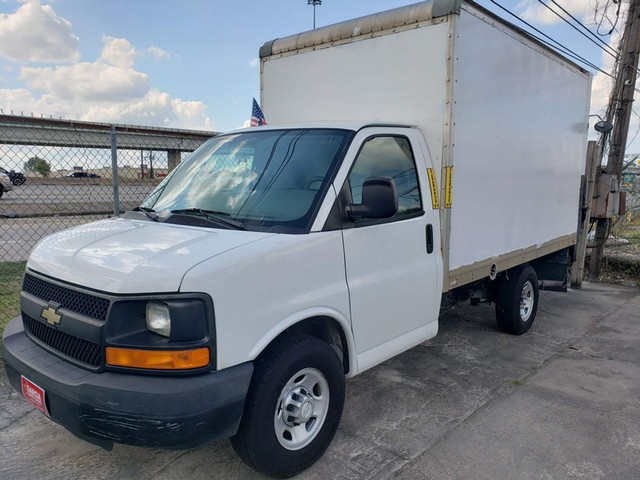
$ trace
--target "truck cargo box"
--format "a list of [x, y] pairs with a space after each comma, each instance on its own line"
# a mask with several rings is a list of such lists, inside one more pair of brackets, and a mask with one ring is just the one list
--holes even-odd
[[268, 42], [261, 49], [261, 101], [269, 124], [304, 122], [364, 121], [418, 126], [426, 140], [440, 190], [432, 204], [440, 210], [445, 291], [536, 258], [575, 244], [578, 220], [580, 180], [585, 164], [591, 75], [520, 30], [473, 3], [456, 0], [431, 0]]

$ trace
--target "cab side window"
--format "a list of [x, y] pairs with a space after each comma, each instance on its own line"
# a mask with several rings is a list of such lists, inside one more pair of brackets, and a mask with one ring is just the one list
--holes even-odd
[[395, 181], [398, 201], [398, 211], [394, 218], [410, 214], [423, 212], [414, 158], [410, 143], [406, 137], [386, 136], [377, 136], [366, 141], [356, 159], [348, 179], [353, 203], [357, 204], [361, 203], [362, 195], [362, 187], [365, 180], [370, 177], [389, 177]]

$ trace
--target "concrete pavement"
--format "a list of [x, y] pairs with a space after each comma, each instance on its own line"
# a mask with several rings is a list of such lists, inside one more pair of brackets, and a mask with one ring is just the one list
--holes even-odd
[[[460, 307], [442, 316], [439, 336], [347, 382], [347, 399], [341, 427], [324, 458], [297, 478], [306, 479], [530, 479], [640, 479], [640, 290], [586, 283], [583, 289], [562, 294], [542, 292], [538, 316], [532, 330], [520, 338], [497, 332], [491, 306]], [[168, 452], [120, 446], [108, 453], [77, 439], [33, 409], [9, 387], [3, 374], [0, 381], [0, 479], [114, 478], [149, 479], [243, 479], [260, 478], [236, 457], [227, 440], [190, 450]]]

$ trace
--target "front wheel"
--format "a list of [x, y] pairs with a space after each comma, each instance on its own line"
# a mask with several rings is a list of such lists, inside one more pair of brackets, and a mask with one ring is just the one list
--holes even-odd
[[498, 289], [496, 301], [496, 316], [498, 327], [505, 332], [518, 335], [524, 334], [531, 328], [537, 312], [539, 292], [538, 278], [534, 269], [529, 265], [525, 265], [509, 270], [501, 280]]
[[277, 478], [291, 477], [312, 465], [324, 452], [329, 445], [337, 429], [343, 410], [345, 388], [343, 367], [334, 350], [326, 343], [314, 337], [303, 335], [297, 335], [285, 338], [275, 344], [257, 361], [238, 432], [231, 440], [234, 449], [247, 464], [262, 473]]

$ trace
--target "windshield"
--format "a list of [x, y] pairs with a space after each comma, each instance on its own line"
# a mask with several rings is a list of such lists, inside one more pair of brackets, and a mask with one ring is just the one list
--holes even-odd
[[299, 129], [295, 130], [270, 130], [233, 134], [216, 137], [208, 141], [166, 178], [142, 204], [140, 208], [157, 212], [172, 211], [177, 214], [205, 212], [238, 222], [247, 229], [287, 232], [308, 230], [322, 196], [327, 189], [335, 168], [354, 132], [349, 131], [321, 129]]

